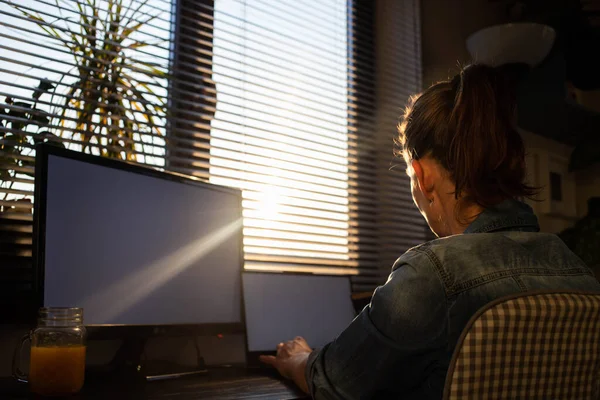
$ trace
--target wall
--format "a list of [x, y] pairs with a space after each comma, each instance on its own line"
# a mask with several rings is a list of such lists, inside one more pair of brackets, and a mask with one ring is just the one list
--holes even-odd
[[576, 173], [577, 197], [577, 202], [578, 216], [584, 216], [587, 212], [587, 202], [590, 197], [600, 197], [600, 163], [598, 163], [586, 170]]
[[466, 47], [465, 42], [469, 35], [484, 27], [503, 22], [505, 14], [505, 6], [503, 2], [492, 2], [484, 0], [424, 0], [421, 2], [422, 28], [423, 85], [427, 87], [436, 82], [452, 76], [458, 71], [458, 64], [467, 64], [472, 61]]
[[[535, 211], [540, 224], [540, 229], [544, 232], [558, 233], [573, 225], [578, 216], [577, 203], [576, 178], [574, 174], [568, 172], [568, 161], [573, 148], [555, 141], [527, 131], [520, 131], [527, 151], [526, 160], [527, 164], [528, 180], [531, 185], [541, 188], [537, 201], [527, 201]], [[556, 201], [551, 198], [550, 172], [557, 173], [561, 177], [562, 185], [562, 201]]]
[[[527, 162], [529, 181], [534, 185], [543, 187], [538, 197], [539, 202], [531, 201], [527, 202], [532, 206], [538, 217], [542, 231], [557, 233], [571, 226], [588, 212], [588, 199], [592, 197], [600, 197], [600, 162], [590, 168], [572, 173], [568, 173], [568, 163], [573, 147], [559, 143], [553, 140], [525, 131], [521, 132], [527, 151]], [[563, 202], [550, 201], [549, 171], [560, 173], [563, 181]]]
[[600, 90], [590, 91], [582, 91], [577, 89], [573, 89], [573, 94], [577, 102], [584, 107], [595, 112], [600, 113]]
[[[585, 215], [587, 211], [587, 200], [591, 197], [600, 197], [600, 161], [588, 169], [583, 171], [579, 171], [576, 175], [577, 193], [577, 207], [579, 216]], [[575, 89], [573, 92], [576, 102], [587, 109], [600, 113], [600, 90], [590, 91], [583, 91]]]

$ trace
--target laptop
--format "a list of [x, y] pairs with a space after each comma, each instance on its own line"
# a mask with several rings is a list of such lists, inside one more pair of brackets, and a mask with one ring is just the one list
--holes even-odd
[[333, 340], [349, 325], [356, 315], [351, 296], [351, 285], [349, 276], [290, 273], [278, 273], [245, 271], [242, 275], [245, 317], [246, 323], [247, 364], [249, 368], [264, 366], [257, 358], [261, 355], [275, 355], [277, 344], [293, 339], [297, 336], [302, 336], [313, 349], [322, 347]]

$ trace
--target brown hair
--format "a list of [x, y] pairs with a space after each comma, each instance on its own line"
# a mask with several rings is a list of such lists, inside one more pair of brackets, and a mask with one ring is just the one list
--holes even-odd
[[439, 162], [449, 173], [455, 185], [454, 196], [462, 201], [475, 203], [483, 207], [488, 207], [510, 198], [531, 197], [537, 193], [537, 189], [524, 183], [526, 173], [524, 144], [516, 128], [516, 108], [515, 95], [507, 78], [497, 68], [481, 65], [472, 65], [465, 68], [451, 80], [437, 83], [422, 93], [411, 98], [399, 127], [400, 153], [408, 164], [413, 160], [429, 155]]

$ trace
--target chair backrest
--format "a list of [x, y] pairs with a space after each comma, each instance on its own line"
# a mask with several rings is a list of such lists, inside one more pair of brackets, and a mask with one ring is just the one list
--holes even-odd
[[559, 292], [538, 291], [522, 293], [498, 299], [479, 310], [471, 319], [463, 331], [455, 349], [445, 383], [444, 399], [600, 399], [600, 293], [578, 292]]

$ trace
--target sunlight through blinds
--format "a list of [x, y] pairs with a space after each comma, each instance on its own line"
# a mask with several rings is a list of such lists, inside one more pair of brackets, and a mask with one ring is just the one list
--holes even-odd
[[[268, 262], [287, 263], [287, 269], [297, 270], [299, 264], [343, 266], [350, 256], [348, 248], [348, 137], [347, 102], [348, 97], [347, 62], [347, 12], [345, 0], [337, 0], [300, 5], [295, 1], [219, 1], [215, 3], [214, 26], [213, 78], [216, 84], [217, 96], [216, 112], [211, 125], [210, 182], [242, 188], [244, 200], [244, 243], [248, 268], [264, 266]], [[309, 20], [307, 13], [318, 13], [322, 18]]]
[[395, 257], [426, 238], [423, 220], [413, 206], [403, 169], [391, 171], [393, 137], [398, 116], [409, 94], [420, 90], [420, 28], [418, 0], [216, 0], [0, 0], [0, 262], [2, 266], [1, 293], [31, 288], [32, 188], [36, 143], [47, 141], [76, 150], [136, 162], [243, 190], [246, 267], [251, 269], [353, 274], [354, 290], [370, 290], [384, 282]]

